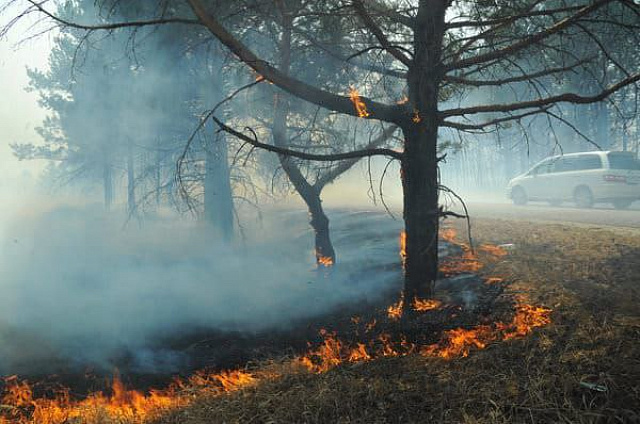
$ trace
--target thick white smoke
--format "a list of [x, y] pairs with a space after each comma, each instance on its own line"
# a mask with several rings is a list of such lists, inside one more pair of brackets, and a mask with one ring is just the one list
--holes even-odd
[[[144, 367], [160, 367], [173, 360], [173, 353], [155, 349], [156, 339], [204, 328], [256, 331], [267, 327], [287, 325], [293, 320], [318, 314], [340, 303], [376, 296], [397, 279], [397, 274], [378, 271], [356, 282], [350, 276], [367, 258], [374, 262], [397, 260], [395, 238], [383, 240], [369, 237], [358, 239], [352, 228], [341, 231], [340, 226], [351, 221], [347, 212], [334, 221], [336, 245], [341, 262], [341, 267], [330, 274], [316, 272], [313, 265], [313, 235], [309, 232], [305, 212], [278, 212], [272, 223], [245, 229], [250, 242], [229, 248], [216, 241], [201, 224], [172, 215], [145, 221], [141, 225], [134, 221], [125, 226], [124, 216], [104, 212], [100, 205], [72, 205], [44, 206], [33, 203], [12, 216], [4, 215], [0, 256], [0, 372], [30, 372], [44, 365], [51, 366], [57, 359], [66, 364], [110, 366], [110, 359], [123, 350], [133, 352]], [[382, 218], [387, 234], [394, 234], [396, 224]], [[367, 228], [365, 216], [352, 219], [362, 228]], [[380, 221], [379, 214], [370, 217]]]

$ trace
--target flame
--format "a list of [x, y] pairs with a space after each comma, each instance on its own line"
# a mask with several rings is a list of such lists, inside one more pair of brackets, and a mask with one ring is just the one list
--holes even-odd
[[365, 118], [370, 116], [365, 103], [362, 100], [356, 88], [352, 86], [349, 90], [349, 95], [350, 99], [354, 105], [355, 108], [359, 117]]
[[[97, 424], [108, 420], [136, 424], [141, 424], [153, 419], [166, 411], [186, 406], [202, 395], [220, 395], [254, 385], [267, 378], [277, 378], [279, 374], [262, 369], [257, 371], [231, 370], [217, 373], [197, 372], [186, 380], [178, 379], [166, 390], [153, 390], [148, 393], [127, 389], [117, 373], [113, 378], [109, 395], [99, 391], [79, 400], [72, 397], [68, 389], [59, 390], [53, 398], [35, 398], [32, 386], [14, 376], [6, 378], [4, 393], [0, 401], [0, 424], [65, 424], [77, 422]], [[338, 338], [336, 333], [325, 330], [319, 331], [323, 341], [315, 347], [309, 345], [308, 353], [286, 362], [314, 373], [324, 373], [342, 364], [368, 361], [376, 358], [404, 356], [417, 353], [425, 357], [449, 360], [470, 355], [472, 351], [485, 348], [493, 343], [525, 337], [537, 328], [551, 323], [551, 309], [529, 304], [525, 296], [515, 297], [515, 311], [511, 321], [446, 330], [436, 344], [420, 345], [410, 342], [401, 334], [395, 340], [390, 333], [383, 332], [367, 342], [346, 342]], [[479, 262], [466, 245], [455, 242], [456, 232], [452, 229], [443, 229], [440, 236], [444, 239], [463, 247], [463, 259]], [[413, 306], [416, 311], [426, 311], [441, 308], [441, 302], [431, 299], [413, 299]], [[390, 319], [401, 318], [404, 299], [402, 295], [398, 302], [388, 307], [387, 312]], [[503, 249], [489, 245], [483, 245], [478, 249], [494, 257], [504, 256]], [[376, 319], [364, 324], [367, 333], [372, 332], [377, 324]], [[502, 281], [499, 277], [490, 277], [485, 282], [490, 283]], [[351, 321], [358, 326], [363, 321], [357, 316]], [[401, 256], [403, 250], [402, 239], [407, 236], [401, 235]]]
[[487, 244], [483, 244], [479, 246], [479, 250], [499, 258], [508, 255], [508, 252], [504, 249], [498, 246]]
[[422, 312], [437, 309], [442, 306], [442, 302], [434, 299], [426, 299], [422, 300], [416, 298], [414, 301], [413, 306], [416, 311]]
[[401, 231], [400, 236], [400, 255], [403, 266], [404, 267], [406, 259], [406, 240], [407, 238], [406, 231]]
[[401, 318], [402, 316], [402, 311], [404, 304], [404, 300], [402, 297], [397, 303], [390, 305], [387, 309], [387, 315], [389, 319], [393, 320], [397, 320]]
[[370, 332], [374, 329], [377, 324], [377, 320], [374, 318], [373, 320], [365, 325], [365, 332]]
[[[171, 387], [165, 390], [153, 390], [146, 394], [139, 391], [127, 389], [116, 372], [111, 383], [111, 394], [107, 395], [102, 392], [96, 392], [81, 400], [73, 400], [68, 389], [59, 391], [54, 398], [34, 398], [32, 388], [27, 381], [19, 381], [16, 376], [5, 379], [6, 387], [1, 402], [12, 408], [8, 416], [0, 416], [0, 424], [64, 424], [72, 422], [93, 423], [105, 422], [107, 416], [115, 422], [143, 423], [158, 416], [165, 411], [185, 406], [192, 402], [196, 394], [218, 394], [234, 391], [255, 383], [256, 377], [244, 371], [236, 370], [212, 374], [198, 372], [186, 381], [177, 380]], [[185, 389], [191, 387], [191, 393]]]
[[457, 236], [457, 231], [453, 228], [444, 228], [440, 230], [440, 237], [444, 240], [451, 243], [457, 244], [455, 240]]
[[315, 258], [317, 259], [317, 264], [320, 266], [329, 267], [333, 266], [334, 262], [333, 258], [325, 256], [319, 255]]
[[[431, 299], [421, 299], [415, 298], [412, 304], [414, 310], [418, 312], [424, 312], [440, 308], [443, 304], [439, 300]], [[394, 320], [399, 320], [402, 316], [402, 312], [404, 304], [404, 296], [402, 295], [399, 301], [394, 304], [390, 305], [387, 309], [387, 315], [389, 319]]]
[[[459, 246], [463, 251], [462, 257], [456, 258], [449, 258], [442, 261], [439, 268], [441, 272], [446, 275], [450, 275], [467, 272], [476, 272], [483, 268], [483, 264], [479, 259], [476, 253], [472, 251], [468, 244], [456, 241], [457, 231], [452, 228], [445, 228], [440, 231], [440, 238], [452, 244]], [[498, 246], [487, 244], [483, 244], [478, 247], [478, 251], [489, 256], [487, 259], [493, 260], [501, 258], [509, 254], [506, 250]]]
[[487, 284], [496, 284], [500, 283], [504, 281], [504, 279], [499, 277], [490, 277], [485, 280], [486, 285]]
[[510, 325], [499, 327], [503, 332], [503, 339], [508, 340], [528, 335], [532, 330], [534, 328], [548, 325], [551, 321], [550, 316], [551, 310], [547, 308], [533, 306], [525, 303], [521, 303], [516, 306], [516, 313]]
[[356, 362], [367, 361], [372, 359], [367, 351], [366, 346], [362, 343], [357, 343], [355, 348], [351, 349], [348, 359], [349, 362]]

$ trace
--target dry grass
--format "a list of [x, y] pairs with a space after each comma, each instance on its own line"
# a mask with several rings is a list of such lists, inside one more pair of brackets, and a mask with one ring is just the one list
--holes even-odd
[[524, 339], [495, 344], [466, 358], [449, 361], [414, 356], [376, 360], [371, 362], [341, 366], [325, 374], [317, 375], [291, 371], [283, 376], [225, 396], [200, 399], [188, 408], [174, 411], [153, 424], [256, 423], [420, 423], [431, 422], [454, 423], [521, 423], [558, 422], [577, 423], [640, 422], [640, 288], [640, 237], [603, 230], [492, 220], [474, 222], [476, 239], [483, 242], [515, 244], [516, 248], [508, 258], [483, 271], [489, 275], [500, 275], [512, 281], [511, 291], [526, 292], [533, 302], [554, 308], [553, 324]]

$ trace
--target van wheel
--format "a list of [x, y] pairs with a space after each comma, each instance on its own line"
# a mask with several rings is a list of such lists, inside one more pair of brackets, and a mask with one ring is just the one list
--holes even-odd
[[576, 204], [579, 208], [591, 208], [593, 205], [593, 195], [590, 189], [585, 186], [581, 186], [576, 189], [574, 193], [574, 200]]
[[618, 209], [622, 210], [623, 209], [627, 209], [633, 202], [633, 200], [623, 199], [617, 199], [612, 202], [615, 208]]
[[522, 187], [516, 186], [518, 187], [513, 188], [511, 195], [512, 200], [514, 205], [524, 205], [527, 203], [528, 199], [527, 195], [525, 191]]

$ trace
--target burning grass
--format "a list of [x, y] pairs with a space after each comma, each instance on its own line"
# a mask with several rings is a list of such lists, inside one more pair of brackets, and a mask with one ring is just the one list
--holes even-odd
[[[477, 255], [461, 245], [466, 264], [476, 261], [473, 269], [484, 274], [487, 288], [518, 279], [509, 289], [516, 307], [509, 320], [486, 316], [478, 323], [444, 330], [437, 340], [412, 337], [427, 330], [432, 321], [419, 321], [420, 328], [407, 329], [388, 309], [376, 318], [352, 318], [355, 332], [346, 336], [328, 329], [321, 332], [319, 341], [311, 344], [305, 354], [244, 370], [221, 373], [198, 373], [186, 381], [177, 381], [167, 390], [145, 394], [126, 390], [116, 379], [109, 396], [99, 393], [77, 401], [63, 392], [55, 402], [34, 398], [30, 387], [13, 378], [4, 401], [5, 417], [0, 423], [137, 423], [150, 422], [160, 424], [226, 422], [509, 422], [616, 422], [637, 420], [638, 343], [639, 325], [616, 323], [635, 322], [631, 309], [607, 301], [608, 295], [615, 299], [630, 288], [634, 274], [621, 270], [620, 263], [639, 272], [637, 260], [621, 259], [616, 255], [634, 247], [640, 252], [640, 238], [611, 238], [605, 231], [586, 238], [574, 229], [555, 227], [541, 229], [529, 224], [476, 222], [477, 238], [498, 244], [508, 242], [516, 245], [514, 252], [478, 247]], [[440, 314], [448, 320], [461, 312], [439, 300], [417, 300], [415, 305], [427, 316]], [[579, 280], [596, 272], [620, 289], [609, 293]], [[597, 300], [611, 307], [610, 313], [595, 314], [584, 306]], [[567, 267], [567, 259], [579, 254], [578, 267]], [[533, 304], [554, 306], [554, 324], [550, 325], [550, 310]], [[626, 295], [637, 301], [638, 291], [632, 289]], [[531, 334], [533, 328], [548, 326], [542, 333]], [[444, 236], [459, 243], [452, 230]], [[402, 300], [390, 310], [402, 311]], [[467, 356], [465, 360], [450, 360]]]
[[[199, 424], [209, 422], [403, 422], [486, 423], [540, 422], [638, 422], [638, 392], [640, 348], [637, 343], [640, 330], [637, 305], [639, 300], [636, 275], [640, 274], [640, 236], [620, 236], [601, 230], [588, 231], [567, 227], [485, 220], [475, 223], [476, 238], [496, 244], [512, 243], [516, 248], [501, 260], [487, 265], [481, 272], [490, 277], [485, 280], [491, 285], [516, 280], [509, 290], [528, 297], [530, 302], [554, 306], [553, 322], [543, 330], [522, 338], [517, 337], [524, 321], [540, 319], [536, 307], [521, 305], [501, 343], [489, 342], [486, 349], [478, 350], [463, 360], [447, 360], [419, 355], [391, 356], [340, 366], [322, 374], [290, 373], [223, 398], [202, 399], [187, 409], [175, 411], [159, 420], [158, 424]], [[450, 332], [451, 341], [464, 340], [465, 331]]]

